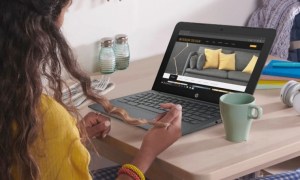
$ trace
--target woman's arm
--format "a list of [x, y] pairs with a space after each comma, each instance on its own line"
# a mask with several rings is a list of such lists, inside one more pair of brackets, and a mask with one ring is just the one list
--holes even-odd
[[[156, 121], [160, 121], [166, 123], [170, 123], [169, 127], [161, 128], [154, 127], [147, 132], [143, 140], [141, 147], [139, 151], [131, 163], [140, 169], [144, 174], [148, 170], [150, 166], [156, 157], [158, 155], [166, 149], [176, 141], [181, 135], [181, 123], [182, 109], [181, 105], [177, 105], [169, 103], [160, 105], [162, 108], [169, 109], [167, 113], [162, 116], [157, 117]], [[120, 174], [117, 179], [122, 180], [133, 179], [127, 175]]]

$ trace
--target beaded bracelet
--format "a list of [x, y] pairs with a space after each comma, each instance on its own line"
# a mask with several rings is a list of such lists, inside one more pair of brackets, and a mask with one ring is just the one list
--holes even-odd
[[125, 174], [129, 176], [134, 180], [142, 180], [140, 178], [136, 173], [129, 169], [125, 168], [122, 167], [118, 172], [118, 175]]
[[125, 164], [121, 167], [124, 168], [129, 169], [135, 173], [139, 176], [140, 180], [145, 180], [145, 177], [143, 173], [140, 169], [135, 166], [131, 164]]

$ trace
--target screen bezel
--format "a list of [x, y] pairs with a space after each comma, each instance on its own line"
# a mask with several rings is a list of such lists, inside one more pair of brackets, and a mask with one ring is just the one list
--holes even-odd
[[180, 31], [191, 31], [205, 33], [215, 33], [234, 36], [235, 35], [239, 36], [241, 35], [247, 37], [247, 36], [260, 37], [264, 37], [265, 41], [258, 58], [257, 63], [250, 78], [246, 88], [245, 93], [253, 94], [255, 89], [262, 70], [264, 66], [267, 59], [276, 34], [276, 30], [274, 29], [253, 28], [249, 27], [233, 26], [224, 25], [208, 24], [197, 23], [183, 22], [179, 22], [175, 27], [168, 45], [167, 49], [153, 85], [152, 90], [168, 93], [199, 100], [203, 100], [214, 103], [218, 103], [221, 95], [225, 94], [224, 92], [208, 91], [199, 91], [199, 93], [195, 93], [194, 91], [188, 89], [176, 88], [161, 83], [162, 78], [165, 71], [174, 47], [178, 36]]

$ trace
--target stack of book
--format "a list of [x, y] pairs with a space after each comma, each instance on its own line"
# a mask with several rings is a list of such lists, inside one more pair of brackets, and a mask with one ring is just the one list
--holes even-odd
[[299, 81], [300, 83], [300, 63], [298, 62], [285, 61], [277, 60], [271, 60], [267, 66], [265, 66], [258, 82], [257, 89], [271, 89], [282, 88], [288, 81], [292, 80]]

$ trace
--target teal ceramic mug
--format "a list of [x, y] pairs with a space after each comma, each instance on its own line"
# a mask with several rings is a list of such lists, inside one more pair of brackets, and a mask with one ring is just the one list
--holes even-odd
[[220, 110], [221, 116], [224, 126], [226, 135], [226, 139], [233, 142], [242, 142], [248, 140], [250, 130], [252, 122], [252, 119], [257, 119], [261, 117], [263, 112], [262, 108], [256, 105], [255, 104], [255, 99], [252, 95], [245, 93], [231, 93], [229, 94], [225, 94], [220, 97]]

